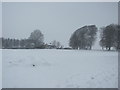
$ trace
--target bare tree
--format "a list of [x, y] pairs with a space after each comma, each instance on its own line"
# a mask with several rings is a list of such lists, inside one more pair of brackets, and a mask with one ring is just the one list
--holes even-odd
[[53, 41], [51, 42], [53, 43], [51, 43], [54, 48], [60, 48], [61, 46], [60, 42], [55, 40]]
[[91, 25], [89, 26], [85, 26], [81, 28], [80, 28], [73, 33], [70, 38], [69, 45], [70, 46], [74, 49], [91, 49], [93, 44], [94, 44], [94, 42], [96, 37], [97, 27], [95, 25]]
[[44, 37], [40, 30], [37, 29], [33, 31], [30, 36], [29, 39], [30, 45], [31, 43], [33, 45], [34, 43], [35, 47], [40, 47], [44, 44], [43, 39], [44, 41]]
[[56, 46], [58, 48], [62, 47], [61, 46], [60, 42], [57, 41]]
[[102, 30], [101, 34], [101, 37], [100, 44], [102, 47], [103, 49], [105, 46], [106, 50], [111, 50], [111, 47], [115, 47], [117, 49], [119, 46], [119, 39], [118, 38], [119, 34], [118, 36], [119, 30], [119, 26], [114, 24], [111, 24], [109, 25], [100, 29]]

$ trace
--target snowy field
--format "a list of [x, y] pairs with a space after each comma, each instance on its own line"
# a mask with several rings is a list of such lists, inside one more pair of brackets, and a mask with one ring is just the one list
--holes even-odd
[[109, 51], [98, 51], [78, 50], [53, 50], [55, 49], [47, 50], [34, 49], [22, 50], [12, 50], [8, 49], [10, 50], [4, 50], [2, 51], [3, 57], [2, 56], [3, 70], [3, 74], [2, 80], [3, 78], [2, 87], [5, 88], [117, 88], [118, 86], [118, 53], [113, 51], [107, 52]]

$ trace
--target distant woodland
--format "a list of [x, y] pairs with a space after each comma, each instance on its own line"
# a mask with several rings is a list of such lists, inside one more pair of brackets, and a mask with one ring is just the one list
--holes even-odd
[[[0, 38], [0, 40], [2, 43], [2, 49], [75, 49], [82, 50], [80, 49], [87, 50], [91, 50], [93, 45], [94, 45], [97, 35], [98, 29], [96, 26], [97, 25], [88, 25], [84, 26], [80, 28], [79, 28], [72, 33], [70, 38], [69, 39], [69, 47], [64, 47], [59, 41], [53, 40], [51, 43], [47, 44], [49, 43], [44, 43], [44, 38], [45, 38], [41, 31], [39, 29], [35, 30], [32, 32], [31, 33], [29, 37], [25, 39], [19, 39], [3, 38], [5, 37]], [[100, 31], [100, 39], [99, 43], [101, 47], [101, 49], [110, 51], [112, 47], [113, 48], [116, 50], [119, 50], [120, 48], [120, 25], [115, 24], [111, 24], [104, 27], [101, 27], [99, 31]]]

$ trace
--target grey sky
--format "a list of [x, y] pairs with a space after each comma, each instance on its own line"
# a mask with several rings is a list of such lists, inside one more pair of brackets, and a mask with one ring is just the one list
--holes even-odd
[[3, 37], [10, 38], [17, 38], [19, 39], [24, 38], [28, 38], [31, 32], [36, 29], [40, 29], [44, 35], [45, 39], [45, 42], [48, 43], [52, 41], [53, 40], [57, 40], [61, 42], [62, 44], [66, 46], [72, 33], [77, 29], [85, 25], [95, 24], [98, 27], [100, 27], [111, 24], [112, 23], [117, 23], [118, 21], [118, 7], [117, 2], [105, 3], [106, 2], [100, 3], [101, 2], [92, 3], [94, 2], [86, 3], [79, 2], [73, 3], [64, 3], [66, 2], [60, 3], [52, 3], [54, 2], [48, 3], [41, 3], [43, 2], [35, 3], [12, 3], [13, 2], [9, 3], [10, 2], [6, 3], [3, 3], [2, 8], [2, 12], [3, 18], [2, 16], [3, 22], [2, 21], [3, 27]]

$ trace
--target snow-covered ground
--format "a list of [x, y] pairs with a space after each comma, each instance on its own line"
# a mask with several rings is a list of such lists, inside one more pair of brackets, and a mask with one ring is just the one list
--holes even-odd
[[[32, 49], [24, 50], [26, 49], [20, 50], [12, 50], [8, 49], [10, 50], [3, 50], [2, 52], [3, 58], [2, 56], [3, 70], [3, 74], [2, 80], [3, 78], [2, 87], [5, 88], [117, 88], [118, 86], [118, 53], [113, 51], [99, 51], [79, 50], [56, 50], [52, 49], [50, 50]], [[35, 66], [32, 65], [34, 64]]]

